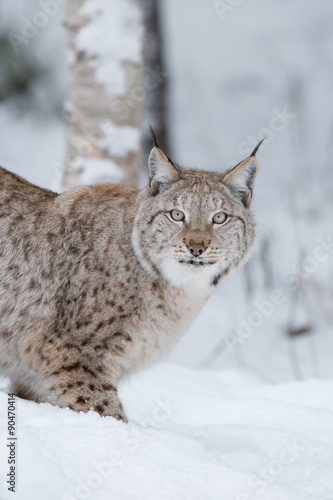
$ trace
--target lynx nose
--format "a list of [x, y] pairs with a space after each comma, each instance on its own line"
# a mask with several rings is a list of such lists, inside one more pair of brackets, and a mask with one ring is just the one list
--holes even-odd
[[204, 241], [200, 242], [196, 242], [191, 239], [188, 244], [187, 247], [189, 249], [191, 253], [194, 257], [198, 257], [205, 251], [206, 247]]

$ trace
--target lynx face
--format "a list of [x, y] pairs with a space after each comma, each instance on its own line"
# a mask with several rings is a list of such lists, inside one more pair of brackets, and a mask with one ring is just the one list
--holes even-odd
[[158, 147], [154, 147], [150, 156], [149, 163], [151, 178], [151, 187], [141, 199], [133, 235], [134, 248], [141, 262], [148, 271], [162, 275], [164, 279], [174, 286], [208, 286], [217, 283], [220, 278], [239, 266], [248, 256], [255, 237], [255, 219], [249, 208], [257, 166], [254, 155], [224, 174], [193, 169], [185, 169], [175, 165], [168, 158]]

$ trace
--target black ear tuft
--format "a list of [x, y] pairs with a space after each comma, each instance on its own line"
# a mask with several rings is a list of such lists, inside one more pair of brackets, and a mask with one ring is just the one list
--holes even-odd
[[149, 180], [148, 187], [151, 188], [154, 182], [155, 192], [162, 192], [166, 190], [171, 184], [179, 179], [177, 170], [174, 164], [171, 160], [160, 148], [157, 140], [156, 135], [152, 127], [150, 125], [150, 130], [153, 140], [153, 147], [150, 153], [148, 161], [149, 173]]
[[250, 156], [251, 158], [251, 156], [255, 156], [261, 145], [265, 139], [265, 136], [257, 145], [252, 152]]
[[156, 135], [151, 125], [149, 125], [150, 130], [153, 140], [153, 144], [154, 146], [159, 148], [159, 146]]
[[[151, 125], [149, 125], [150, 130], [153, 140], [153, 146], [156, 147], [162, 151], [160, 147], [155, 133]], [[175, 166], [174, 162], [171, 159], [167, 154], [163, 152], [163, 153], [167, 158], [170, 163], [174, 166]]]

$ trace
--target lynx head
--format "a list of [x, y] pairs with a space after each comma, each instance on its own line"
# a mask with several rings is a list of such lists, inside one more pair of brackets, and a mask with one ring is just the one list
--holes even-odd
[[232, 169], [224, 173], [203, 171], [198, 169], [181, 167], [173, 163], [170, 159], [159, 147], [156, 140], [149, 157], [149, 167], [150, 177], [148, 187], [142, 191], [133, 231], [133, 245], [141, 263], [151, 274], [158, 275], [174, 286], [208, 286], [217, 284], [220, 278], [239, 266], [248, 257], [255, 238], [255, 220], [250, 208], [257, 169], [256, 153], [261, 143], [255, 149], [251, 155]]

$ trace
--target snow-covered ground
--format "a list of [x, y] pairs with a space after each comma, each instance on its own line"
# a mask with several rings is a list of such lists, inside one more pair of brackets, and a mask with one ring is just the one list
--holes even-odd
[[[130, 421], [127, 425], [108, 417], [103, 418], [93, 412], [77, 414], [68, 409], [59, 409], [46, 404], [38, 404], [17, 400], [17, 452], [19, 458], [17, 472], [17, 490], [15, 494], [6, 491], [2, 477], [0, 499], [35, 500], [76, 500], [80, 499], [111, 500], [321, 500], [333, 498], [333, 381], [309, 381], [270, 385], [234, 371], [204, 372], [161, 365], [123, 384], [120, 392]], [[0, 393], [1, 430], [5, 429], [7, 396]], [[0, 460], [2, 476], [7, 469], [5, 440], [1, 439]]]
[[[18, 473], [17, 494], [6, 492], [7, 452], [6, 445], [7, 400], [5, 385], [0, 395], [0, 499], [35, 500], [43, 499], [146, 500], [172, 499], [235, 500], [321, 500], [333, 498], [333, 362], [333, 293], [332, 170], [331, 166], [333, 102], [331, 98], [333, 67], [333, 4], [328, 0], [265, 0], [209, 2], [169, 0], [162, 2], [167, 49], [172, 158], [186, 165], [222, 170], [244, 158], [260, 135], [267, 135], [266, 143], [258, 154], [259, 172], [253, 207], [258, 220], [258, 245], [249, 266], [222, 284], [166, 362], [124, 383], [120, 391], [130, 420], [128, 425], [91, 413], [87, 415], [17, 400]], [[65, 133], [60, 115], [47, 109], [50, 97], [65, 95], [65, 42], [59, 11], [24, 49], [34, 51], [42, 66], [55, 60], [31, 94], [33, 105], [21, 107], [20, 102], [0, 102], [0, 164], [49, 189], [57, 186], [65, 148]], [[13, 12], [9, 2], [0, 4], [0, 15], [6, 12], [19, 19], [33, 15], [40, 8], [37, 1], [17, 1]], [[310, 333], [294, 333], [310, 326]]]

